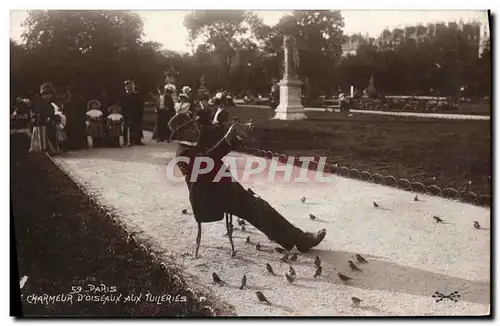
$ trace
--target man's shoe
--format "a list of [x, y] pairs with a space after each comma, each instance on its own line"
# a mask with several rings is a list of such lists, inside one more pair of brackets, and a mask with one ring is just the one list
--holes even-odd
[[299, 237], [298, 242], [297, 240], [296, 246], [299, 251], [303, 253], [307, 252], [312, 248], [316, 246], [325, 238], [326, 234], [326, 229], [321, 230], [315, 234], [309, 233], [305, 233]]

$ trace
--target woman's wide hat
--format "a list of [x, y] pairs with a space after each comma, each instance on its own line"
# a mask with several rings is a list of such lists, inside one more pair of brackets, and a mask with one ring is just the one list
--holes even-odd
[[87, 104], [87, 111], [94, 109], [98, 109], [97, 110], [101, 109], [101, 102], [97, 100], [90, 100]]
[[168, 83], [170, 84], [165, 85], [165, 87], [164, 87], [167, 92], [171, 92], [172, 93], [176, 91], [176, 88], [174, 84]]

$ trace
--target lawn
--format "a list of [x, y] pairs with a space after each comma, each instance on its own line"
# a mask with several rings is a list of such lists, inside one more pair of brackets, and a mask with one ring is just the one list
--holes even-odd
[[[327, 162], [339, 164], [384, 175], [393, 175], [399, 178], [422, 182], [427, 185], [434, 184], [442, 188], [451, 187], [462, 190], [466, 187], [478, 195], [491, 195], [491, 121], [452, 120], [356, 114], [315, 112], [307, 112], [308, 120], [300, 121], [286, 121], [270, 120], [273, 114], [272, 110], [253, 107], [238, 106], [230, 109], [231, 117], [238, 116], [243, 122], [251, 118], [255, 120], [256, 128], [247, 141], [248, 145], [263, 149], [295, 156], [300, 155], [307, 156], [318, 155], [328, 157]], [[146, 125], [151, 128], [154, 121], [154, 114], [150, 111], [146, 115]]]
[[[28, 154], [28, 138], [22, 134], [13, 134], [11, 138], [11, 196], [13, 211], [12, 225], [15, 229], [15, 239], [12, 243], [17, 249], [19, 274], [29, 276], [21, 292], [23, 296], [22, 307], [24, 316], [92, 316], [96, 317], [113, 316], [207, 316], [211, 313], [204, 305], [212, 305], [211, 300], [201, 303], [188, 291], [185, 284], [177, 269], [166, 265], [162, 267], [158, 261], [144, 252], [137, 243], [129, 242], [121, 227], [111, 222], [85, 195], [76, 185], [43, 154]], [[78, 294], [73, 294], [73, 302], [43, 302], [33, 303], [34, 295], [66, 295], [79, 290], [72, 287], [82, 287], [81, 295], [99, 297], [106, 293], [108, 300], [122, 295], [119, 302], [78, 302]], [[126, 297], [132, 294], [143, 297], [137, 302], [126, 302]], [[92, 289], [92, 285], [101, 290]], [[149, 293], [155, 296], [145, 297]]]

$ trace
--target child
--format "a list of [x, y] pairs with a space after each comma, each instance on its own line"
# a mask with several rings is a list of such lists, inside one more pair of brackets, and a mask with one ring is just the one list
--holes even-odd
[[66, 117], [63, 113], [58, 107], [55, 111], [54, 118], [54, 122], [56, 130], [56, 136], [59, 148], [62, 152], [67, 153], [66, 144], [67, 137], [65, 131], [64, 131], [66, 124]]
[[111, 105], [108, 110], [111, 112], [108, 116], [106, 120], [106, 124], [108, 132], [109, 141], [109, 145], [113, 147], [121, 147], [120, 142], [120, 137], [122, 134], [122, 130], [124, 123], [124, 117], [120, 114], [121, 108], [117, 105]]
[[87, 108], [88, 110], [86, 114], [87, 118], [87, 131], [88, 135], [92, 138], [92, 147], [95, 148], [100, 147], [102, 143], [102, 138], [104, 134], [104, 127], [103, 114], [101, 110], [101, 103], [96, 100], [92, 100], [88, 102]]

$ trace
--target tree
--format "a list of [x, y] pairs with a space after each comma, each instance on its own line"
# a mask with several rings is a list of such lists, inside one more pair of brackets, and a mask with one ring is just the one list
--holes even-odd
[[230, 11], [216, 11], [203, 10], [201, 11], [194, 11], [186, 16], [184, 23], [189, 32], [189, 38], [193, 41], [201, 37], [219, 57], [221, 66], [221, 77], [225, 85], [228, 86], [233, 60], [237, 49], [250, 46], [252, 42], [245, 38], [245, 34], [249, 29], [249, 25], [247, 21], [249, 17], [245, 11], [232, 10]]
[[142, 35], [143, 23], [139, 15], [126, 11], [97, 11], [39, 10], [29, 12], [28, 17], [23, 24], [27, 31], [22, 35], [26, 56], [25, 69], [21, 72], [25, 80], [30, 80], [29, 85], [23, 86], [29, 88], [36, 88], [39, 83], [48, 79], [56, 85], [65, 86], [71, 84], [77, 84], [81, 89], [92, 93], [99, 92], [103, 89], [115, 88], [115, 92], [121, 92], [123, 88], [123, 80], [127, 78], [134, 78], [143, 86], [148, 87], [153, 84], [151, 76], [157, 74], [154, 65], [163, 59], [159, 51], [161, 44], [153, 42], [142, 42]]
[[[312, 89], [322, 88], [326, 90], [332, 82], [333, 70], [342, 53], [343, 33], [342, 29], [344, 25], [343, 18], [340, 11], [318, 10], [320, 11], [309, 10], [307, 11], [295, 11], [290, 15], [283, 16], [276, 25], [270, 28], [258, 24], [256, 29], [261, 33], [255, 36], [260, 37], [265, 45], [266, 50], [281, 59], [283, 57], [282, 52], [282, 44], [284, 36], [290, 35], [296, 38], [301, 62], [299, 69], [299, 75], [303, 79], [309, 79]], [[265, 36], [264, 32], [269, 32]]]

